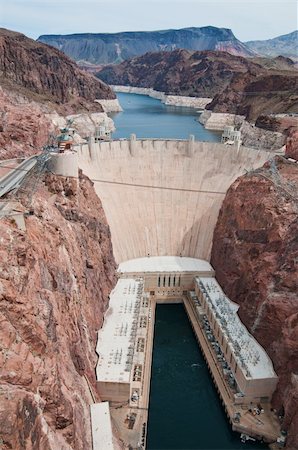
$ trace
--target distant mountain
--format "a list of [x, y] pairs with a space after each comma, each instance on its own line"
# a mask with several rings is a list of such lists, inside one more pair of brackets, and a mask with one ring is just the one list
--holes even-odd
[[170, 30], [139, 32], [130, 32], [90, 34], [56, 35], [43, 35], [38, 38], [38, 41], [43, 42], [57, 48], [76, 61], [82, 63], [102, 64], [119, 63], [123, 61], [149, 52], [166, 51], [170, 51], [182, 48], [192, 50], [214, 50], [225, 51], [235, 55], [248, 56], [256, 55], [235, 37], [230, 29], [207, 26], [208, 27], [195, 28], [195, 27], [176, 30]]
[[208, 51], [198, 52], [178, 49], [171, 52], [164, 52], [150, 53], [125, 61], [118, 65], [109, 65], [100, 70], [96, 75], [102, 80], [109, 84], [152, 88], [170, 94], [188, 96], [211, 97], [220, 92], [229, 84], [235, 74], [244, 74], [248, 71], [254, 73], [258, 73], [262, 71], [262, 67], [248, 59], [223, 52]]
[[261, 55], [268, 56], [277, 56], [281, 55], [292, 58], [295, 60], [298, 60], [298, 31], [292, 31], [294, 32], [285, 35], [279, 36], [275, 38], [267, 40], [255, 41], [249, 41], [244, 44], [251, 50]]

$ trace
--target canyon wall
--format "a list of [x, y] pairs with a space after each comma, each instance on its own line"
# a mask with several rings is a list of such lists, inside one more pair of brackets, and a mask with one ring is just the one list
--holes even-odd
[[[97, 357], [95, 350], [97, 336], [108, 301], [108, 296], [115, 283], [115, 268], [109, 230], [101, 204], [90, 181], [80, 174], [79, 180], [47, 175], [34, 196], [29, 215], [25, 219], [26, 231], [19, 230], [10, 218], [2, 218], [0, 222], [1, 247], [0, 252], [1, 263], [0, 274], [0, 360], [0, 435], [1, 449], [88, 450], [92, 447], [91, 438], [89, 404], [98, 399], [95, 387], [95, 368]], [[24, 200], [29, 199], [26, 193]]]
[[0, 28], [0, 78], [1, 84], [7, 87], [13, 86], [14, 89], [19, 89], [23, 94], [30, 95], [31, 99], [74, 105], [78, 107], [99, 109], [98, 105], [94, 104], [94, 99], [114, 99], [115, 96], [109, 86], [100, 81], [90, 74], [81, 70], [75, 63], [58, 50], [28, 38], [22, 34]]
[[292, 450], [298, 448], [298, 326], [298, 170], [298, 164], [281, 157], [276, 157], [262, 167], [237, 179], [228, 191], [219, 214], [218, 220], [215, 228], [211, 258], [211, 263], [215, 269], [217, 279], [229, 297], [240, 305], [239, 314], [244, 323], [266, 350], [273, 361], [275, 370], [280, 378], [272, 404], [283, 417], [282, 428], [288, 431], [288, 448]]
[[[102, 121], [110, 121], [104, 111], [117, 111], [121, 109], [112, 89], [93, 76], [81, 70], [77, 65], [58, 50], [28, 38], [22, 34], [0, 28], [0, 159], [6, 159], [39, 153], [44, 145], [48, 143], [50, 133], [56, 135], [60, 131], [49, 115], [60, 116], [59, 121], [63, 120], [63, 116], [76, 115], [76, 122], [80, 113], [80, 122], [84, 122], [82, 135], [97, 125], [100, 113], [102, 113]], [[95, 118], [92, 114], [98, 114]], [[109, 127], [113, 129], [113, 124]]]
[[171, 52], [160, 51], [156, 53], [147, 53], [116, 65], [115, 64], [102, 67], [95, 75], [99, 78], [110, 85], [129, 86], [135, 86], [141, 88], [151, 88], [159, 92], [164, 92], [168, 95], [174, 95], [195, 97], [212, 98], [227, 88], [235, 75], [240, 73], [242, 77], [249, 71], [255, 74], [262, 72], [264, 69], [258, 64], [256, 64], [250, 59], [234, 56], [228, 53], [217, 51], [210, 51], [196, 52], [183, 49], [178, 49]]
[[[271, 154], [265, 151], [245, 148], [228, 147], [221, 144], [203, 142], [168, 140], [152, 140], [124, 140], [77, 146], [74, 158], [78, 158], [78, 165], [94, 182], [95, 189], [102, 201], [111, 231], [114, 253], [117, 263], [150, 254], [152, 256], [178, 255], [209, 259], [213, 232], [219, 210], [228, 188], [235, 179], [246, 171], [262, 166]], [[72, 164], [68, 160], [67, 168]], [[63, 174], [63, 163], [61, 169]]]

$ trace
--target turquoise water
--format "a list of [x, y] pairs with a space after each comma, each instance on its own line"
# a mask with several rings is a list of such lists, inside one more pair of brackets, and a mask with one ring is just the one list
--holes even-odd
[[182, 304], [173, 304], [169, 305], [157, 305], [155, 329], [148, 427], [147, 450], [185, 450], [189, 449], [206, 450], [244, 449], [248, 450], [263, 449], [268, 447], [260, 443], [247, 442], [246, 444], [241, 443], [239, 434], [232, 432], [200, 349], [198, 345], [186, 313]]
[[188, 139], [190, 134], [194, 135], [196, 140], [217, 142], [220, 141], [221, 134], [217, 132], [205, 130], [204, 127], [196, 120], [199, 116], [195, 109], [190, 108], [166, 106], [158, 100], [143, 95], [118, 93], [117, 96], [123, 109], [121, 113], [110, 114], [115, 123], [116, 131], [113, 135], [114, 139], [129, 137], [133, 133], [137, 134], [137, 138], [160, 138], [183, 139]]

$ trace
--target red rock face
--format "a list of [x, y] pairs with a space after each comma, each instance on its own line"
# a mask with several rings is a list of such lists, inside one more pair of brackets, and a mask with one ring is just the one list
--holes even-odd
[[40, 152], [42, 148], [47, 142], [49, 133], [54, 131], [53, 127], [46, 118], [41, 105], [35, 102], [30, 102], [23, 97], [6, 92], [0, 88], [0, 115], [2, 119], [0, 123], [0, 160], [13, 158], [21, 156], [23, 157], [32, 155]]
[[192, 51], [179, 49], [169, 52], [147, 53], [144, 55], [125, 61], [118, 65], [112, 65], [104, 67], [98, 72], [97, 76], [104, 81], [110, 84], [123, 85], [152, 88], [156, 90], [171, 94], [178, 95], [205, 97], [212, 97], [220, 92], [227, 87], [235, 74], [244, 74], [249, 70], [253, 72], [260, 72], [262, 67], [248, 59], [223, 52], [217, 51]]
[[235, 73], [235, 75], [228, 87], [214, 97], [213, 101], [206, 108], [216, 112], [226, 112], [243, 115], [250, 121], [255, 121], [260, 115], [264, 115], [276, 113], [296, 112], [298, 107], [297, 95], [296, 94], [298, 87], [298, 76], [295, 70], [289, 71], [263, 70], [261, 71], [249, 71], [244, 75]]
[[298, 160], [298, 131], [297, 126], [295, 129], [291, 130], [287, 139], [286, 146], [286, 156], [290, 157], [296, 160]]
[[229, 190], [223, 203], [214, 234], [211, 262], [216, 271], [216, 277], [232, 300], [240, 304], [239, 314], [243, 322], [266, 350], [271, 358], [279, 378], [278, 386], [273, 399], [273, 405], [285, 416], [281, 426], [288, 431], [288, 449], [298, 448], [298, 344], [298, 189], [298, 165], [277, 157], [271, 163], [266, 163], [264, 167], [236, 180]]
[[20, 231], [8, 218], [0, 221], [1, 248], [0, 289], [0, 430], [1, 448], [17, 450], [32, 449], [72, 449], [83, 450], [91, 448], [89, 405], [92, 401], [91, 391], [98, 401], [95, 386], [95, 367], [97, 359], [95, 352], [97, 332], [101, 325], [109, 294], [115, 283], [115, 263], [113, 257], [109, 230], [101, 204], [93, 189], [91, 182], [83, 176], [76, 180], [49, 175], [34, 197], [32, 206], [34, 213], [26, 218], [27, 232]]
[[94, 99], [112, 99], [116, 96], [109, 87], [91, 75], [83, 71], [72, 61], [61, 52], [54, 48], [28, 38], [20, 33], [13, 32], [8, 30], [0, 29], [0, 74], [1, 84], [9, 85], [13, 85], [14, 88], [19, 87], [23, 93], [27, 93], [38, 95], [41, 100], [59, 103], [78, 103], [87, 108], [91, 106], [99, 108], [99, 105], [94, 104]]

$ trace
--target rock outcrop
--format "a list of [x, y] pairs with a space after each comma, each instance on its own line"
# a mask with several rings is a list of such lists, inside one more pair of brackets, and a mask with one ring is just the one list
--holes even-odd
[[243, 322], [266, 350], [271, 358], [279, 378], [278, 386], [272, 404], [283, 417], [282, 428], [288, 431], [287, 448], [292, 449], [298, 448], [298, 410], [297, 406], [298, 392], [298, 259], [298, 165], [281, 157], [276, 157], [261, 168], [241, 177], [233, 183], [226, 196], [220, 212], [214, 234], [211, 262], [216, 271], [217, 279], [231, 299], [240, 305], [239, 314]]
[[[42, 43], [37, 43], [21, 34], [6, 30], [0, 28], [0, 159], [6, 159], [38, 153], [47, 142], [50, 134], [59, 131], [51, 121], [51, 114], [64, 116], [81, 114], [86, 123], [94, 122], [94, 128], [98, 122], [98, 116], [102, 113], [102, 121], [108, 121], [107, 115], [103, 111], [119, 110], [119, 104], [111, 88], [106, 85], [95, 77], [79, 69], [77, 65], [68, 58], [61, 52]], [[97, 114], [97, 120], [92, 120], [92, 114]]]
[[1, 119], [0, 126], [0, 159], [9, 159], [21, 156], [25, 157], [39, 152], [46, 143], [50, 132], [54, 132], [55, 128], [45, 114], [42, 105], [34, 101], [30, 101], [25, 97], [21, 95], [12, 93], [4, 90], [0, 86], [0, 115]]
[[26, 219], [26, 232], [21, 231], [8, 219], [1, 219], [0, 224], [1, 250], [0, 287], [0, 360], [0, 435], [1, 449], [87, 450], [91, 448], [91, 438], [89, 404], [98, 399], [95, 387], [95, 367], [97, 359], [95, 352], [97, 332], [101, 325], [109, 294], [115, 283], [115, 268], [109, 230], [101, 204], [89, 180], [81, 174], [78, 180], [47, 175], [45, 181], [34, 196], [30, 214]]
[[296, 160], [297, 162], [298, 160], [298, 128], [296, 127], [297, 128], [291, 130], [289, 133], [286, 144], [286, 156], [287, 156]]
[[234, 36], [233, 32], [229, 29], [208, 26], [199, 28], [194, 27], [175, 30], [172, 29], [168, 30], [137, 32], [103, 33], [94, 34], [88, 33], [65, 35], [44, 35], [39, 37], [38, 40], [54, 47], [58, 48], [73, 59], [90, 67], [90, 63], [95, 65], [102, 64], [119, 63], [123, 61], [149, 52], [170, 51], [177, 49], [202, 50], [219, 50], [242, 56], [251, 56], [256, 53], [248, 49]]
[[69, 104], [69, 108], [73, 107], [86, 109], [101, 110], [99, 104], [94, 102], [95, 99], [111, 99], [115, 98], [113, 91], [107, 86], [91, 75], [83, 71], [71, 60], [58, 50], [41, 43], [28, 38], [22, 34], [3, 29], [0, 29], [0, 82], [2, 86], [10, 88], [27, 96], [32, 100], [47, 102], [52, 102], [58, 104]]
[[214, 97], [213, 101], [206, 108], [215, 112], [225, 112], [243, 115], [250, 121], [256, 121], [260, 115], [283, 113], [294, 113], [298, 112], [298, 74], [297, 70], [289, 71], [264, 70], [258, 73], [248, 71], [244, 74], [235, 74], [228, 87]]
[[226, 88], [236, 73], [243, 75], [249, 70], [252, 72], [259, 72], [263, 69], [259, 65], [254, 63], [247, 59], [231, 55], [225, 52], [208, 51], [196, 52], [181, 49], [170, 52], [146, 53], [145, 55], [133, 58], [118, 65], [112, 65], [104, 67], [96, 74], [99, 78], [108, 83], [114, 85], [122, 85], [139, 87], [144, 88], [151, 88], [169, 94], [184, 96], [212, 97]]

